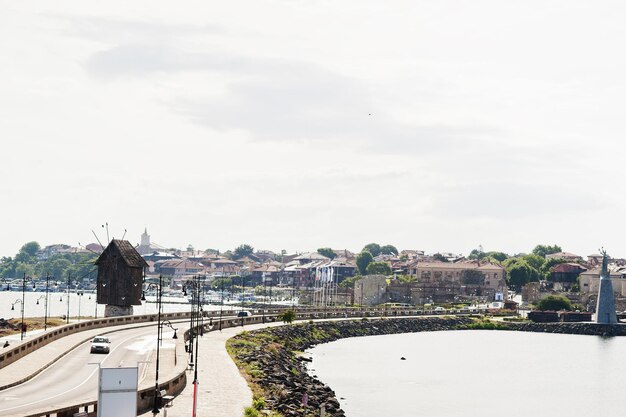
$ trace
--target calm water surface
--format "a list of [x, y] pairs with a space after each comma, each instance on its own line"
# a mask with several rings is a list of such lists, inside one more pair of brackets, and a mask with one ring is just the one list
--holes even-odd
[[[101, 304], [97, 305], [97, 313], [96, 309], [95, 294], [86, 293], [82, 296], [78, 296], [74, 291], [69, 293], [69, 314], [72, 319], [77, 319], [79, 315], [84, 318], [88, 316], [93, 317], [97, 314], [97, 318], [103, 316], [105, 306]], [[12, 291], [0, 291], [0, 318], [8, 319], [21, 317], [21, 306], [22, 292]], [[45, 292], [25, 292], [24, 317], [44, 317], [45, 299]], [[60, 317], [67, 314], [68, 309], [67, 292], [48, 292], [48, 317]], [[184, 312], [189, 311], [190, 307], [186, 299], [182, 298], [172, 298], [163, 296], [162, 312]], [[140, 306], [134, 306], [134, 315], [153, 314], [157, 312], [156, 296], [146, 296], [147, 300]], [[208, 310], [220, 310], [218, 305], [204, 306]], [[224, 311], [240, 308], [237, 306], [225, 306]], [[10, 307], [15, 303], [13, 311]]]
[[334, 390], [348, 417], [369, 417], [518, 416], [548, 417], [565, 416], [626, 416], [626, 383], [626, 338], [617, 338], [496, 331], [450, 331], [350, 338], [318, 346], [310, 351], [313, 360], [310, 371]]

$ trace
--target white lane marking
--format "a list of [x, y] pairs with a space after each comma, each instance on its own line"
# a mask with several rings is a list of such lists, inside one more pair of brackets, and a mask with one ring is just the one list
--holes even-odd
[[[66, 353], [61, 359], [57, 361], [23, 384], [16, 385], [16, 386], [5, 389], [3, 392], [6, 392], [20, 387], [27, 383], [29, 383], [40, 377], [42, 375], [55, 367], [60, 365], [64, 360], [68, 360], [70, 353], [81, 348], [84, 344], [91, 343], [88, 341], [77, 346]], [[142, 329], [145, 327], [138, 327], [138, 329]], [[129, 329], [132, 330], [134, 329]]]
[[[87, 383], [100, 368], [95, 368], [89, 375], [82, 383], [72, 388], [67, 390], [62, 393], [55, 395], [51, 397], [43, 398], [39, 400], [17, 406], [12, 407], [3, 409], [0, 409], [0, 412], [8, 411], [33, 405], [41, 402], [50, 400], [55, 398], [66, 394], [79, 388]], [[112, 349], [109, 355], [127, 341], [138, 336], [132, 336], [126, 339], [125, 339]], [[101, 366], [109, 357], [108, 355], [100, 362]]]

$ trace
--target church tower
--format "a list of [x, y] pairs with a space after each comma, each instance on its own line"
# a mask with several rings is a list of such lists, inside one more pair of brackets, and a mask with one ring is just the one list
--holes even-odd
[[147, 230], [147, 228], [145, 228], [144, 232], [141, 236], [141, 241], [140, 246], [145, 247], [149, 247], [150, 245], [150, 235], [148, 235]]

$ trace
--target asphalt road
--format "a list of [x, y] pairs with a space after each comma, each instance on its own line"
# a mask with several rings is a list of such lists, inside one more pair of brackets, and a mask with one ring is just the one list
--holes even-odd
[[[90, 354], [90, 341], [80, 345], [51, 366], [26, 383], [4, 390], [0, 394], [0, 416], [21, 416], [42, 408], [51, 409], [77, 403], [97, 400], [98, 393], [98, 374], [99, 366], [106, 367], [139, 367], [139, 385], [145, 377], [147, 363], [142, 363], [150, 360], [152, 353], [156, 348], [156, 326], [145, 327], [119, 331], [107, 335], [111, 341], [111, 349], [109, 354]], [[174, 348], [170, 340], [174, 332], [164, 328], [161, 349]]]

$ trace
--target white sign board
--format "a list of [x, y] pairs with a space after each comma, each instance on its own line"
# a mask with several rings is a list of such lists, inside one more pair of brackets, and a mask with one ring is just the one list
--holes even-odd
[[99, 379], [99, 389], [97, 413], [97, 417], [135, 417], [137, 409], [138, 367], [130, 367], [128, 368], [100, 368]]

